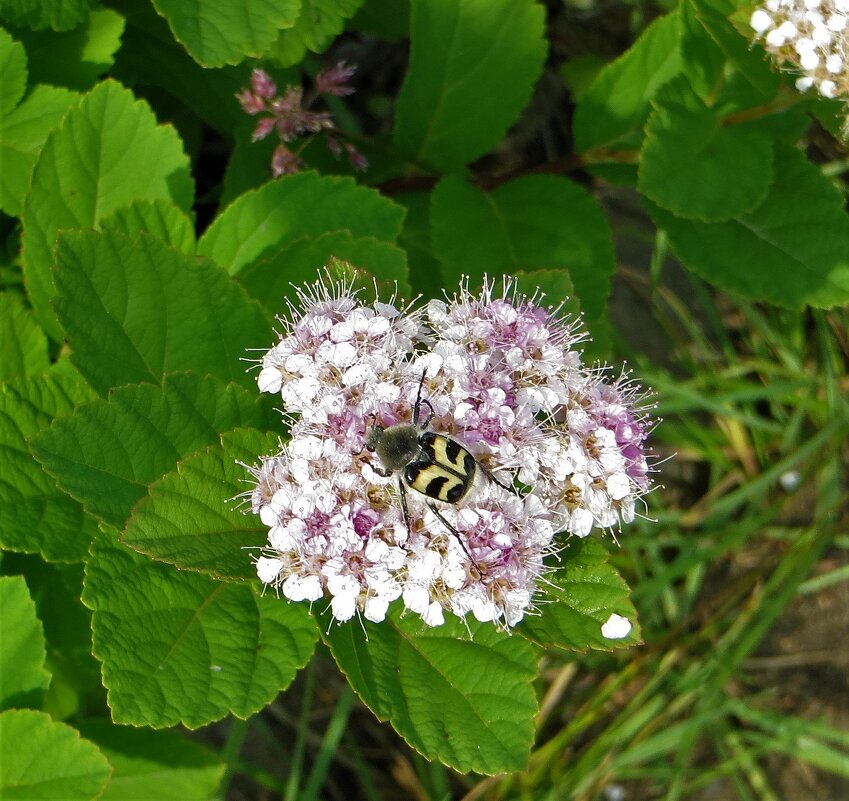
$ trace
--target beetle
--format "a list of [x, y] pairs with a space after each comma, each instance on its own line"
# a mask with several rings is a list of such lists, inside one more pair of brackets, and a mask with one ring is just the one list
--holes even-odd
[[[411, 423], [400, 423], [385, 428], [373, 424], [366, 433], [365, 443], [366, 449], [377, 454], [382, 466], [373, 468], [380, 475], [386, 477], [397, 475], [403, 514], [409, 532], [410, 518], [406, 494], [407, 488], [428, 497], [427, 505], [436, 516], [457, 538], [472, 563], [476, 564], [464, 546], [459, 534], [439, 510], [434, 501], [451, 504], [458, 504], [469, 495], [479, 471], [489, 480], [509, 492], [521, 496], [513, 487], [502, 483], [488, 470], [478, 462], [470, 451], [453, 437], [427, 429], [434, 414], [432, 404], [421, 396], [426, 373], [423, 373], [418, 389]], [[425, 406], [429, 411], [422, 421], [422, 410]]]

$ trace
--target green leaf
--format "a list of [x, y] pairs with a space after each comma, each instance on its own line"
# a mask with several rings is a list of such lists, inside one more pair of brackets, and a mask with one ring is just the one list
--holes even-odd
[[444, 170], [457, 169], [492, 150], [527, 103], [546, 58], [544, 31], [545, 13], [543, 7], [531, 0], [412, 0], [410, 65], [396, 105], [394, 138], [397, 146], [414, 160]]
[[36, 615], [35, 607], [23, 577], [19, 576], [0, 577], [0, 620], [2, 624], [2, 638], [3, 646], [0, 650], [0, 709], [37, 705], [40, 696], [50, 683], [50, 674], [45, 668], [45, 642], [42, 626]]
[[530, 272], [520, 271], [514, 274], [517, 290], [532, 298], [539, 290], [544, 294], [544, 301], [545, 305], [561, 306], [561, 313], [577, 318], [580, 313], [580, 305], [575, 297], [575, 292], [573, 284], [568, 274], [561, 270], [535, 270]]
[[11, 710], [0, 713], [0, 796], [6, 801], [84, 801], [97, 799], [112, 772], [109, 763], [95, 745], [81, 738], [78, 732], [64, 723], [55, 722], [45, 713], [28, 710]]
[[47, 86], [37, 86], [20, 106], [0, 120], [0, 162], [4, 166], [0, 176], [0, 209], [12, 216], [20, 215], [25, 196], [29, 190], [33, 170], [43, 145], [50, 133], [79, 98], [77, 94], [64, 89]]
[[[754, 91], [754, 96], [751, 100], [751, 105], [765, 104], [777, 96], [781, 83], [780, 75], [772, 69], [771, 62], [760, 48], [752, 47], [751, 38], [741, 35], [734, 27], [730, 21], [712, 2], [704, 0], [690, 0], [692, 11], [696, 19], [710, 37], [723, 52], [730, 63], [736, 68], [736, 72], [749, 83]], [[686, 58], [690, 56], [684, 40], [682, 52]]]
[[63, 336], [49, 303], [53, 291], [50, 271], [57, 231], [67, 228], [92, 228], [115, 210], [136, 200], [161, 198], [170, 199], [183, 208], [188, 208], [192, 200], [192, 185], [187, 158], [173, 128], [158, 125], [150, 109], [117, 83], [106, 80], [88, 94], [64, 119], [60, 127], [50, 133], [33, 172], [32, 189], [25, 202], [23, 212], [23, 247], [24, 275], [31, 302], [42, 325], [50, 336], [58, 340]]
[[394, 196], [394, 200], [406, 209], [403, 229], [398, 242], [406, 250], [410, 268], [410, 281], [414, 293], [429, 298], [439, 297], [446, 285], [443, 281], [440, 263], [434, 255], [431, 244], [431, 233], [430, 212], [431, 192], [407, 192]]
[[100, 747], [114, 771], [104, 792], [97, 801], [138, 801], [143, 798], [158, 801], [206, 801], [213, 798], [226, 766], [209, 750], [173, 731], [155, 731], [114, 725], [108, 720], [87, 719], [80, 724], [81, 733]]
[[454, 175], [440, 181], [432, 194], [431, 217], [433, 250], [442, 263], [442, 273], [447, 286], [456, 285], [462, 275], [469, 275], [471, 287], [480, 284], [484, 274], [496, 277], [526, 269], [547, 269], [568, 270], [586, 317], [587, 325], [600, 349], [609, 334], [605, 311], [615, 262], [610, 228], [606, 218], [594, 198], [584, 189], [564, 178], [555, 176], [530, 176], [507, 182], [488, 195]]
[[102, 663], [102, 673], [114, 722], [159, 727], [183, 724], [193, 729], [231, 713], [242, 719], [260, 710], [292, 682], [296, 672], [311, 656], [317, 637], [317, 629], [305, 605], [286, 603], [270, 593], [263, 597], [258, 586], [221, 583], [196, 573], [179, 572], [169, 565], [155, 562], [104, 540], [94, 544], [87, 569], [83, 600], [93, 611], [94, 654]]
[[537, 706], [532, 682], [536, 674], [536, 653], [520, 638], [499, 632], [490, 624], [472, 625], [470, 636], [462, 622], [450, 617], [442, 627], [427, 629], [410, 617], [399, 619], [396, 614], [379, 625], [363, 622], [368, 636], [364, 637], [359, 623], [330, 626], [325, 638], [337, 663], [361, 699], [381, 720], [388, 719], [397, 732], [414, 748], [430, 760], [437, 760], [462, 772], [495, 773], [525, 768], [534, 736], [533, 720]]
[[93, 394], [79, 375], [47, 375], [6, 384], [0, 387], [0, 457], [2, 461], [0, 472], [0, 546], [9, 550], [39, 553], [47, 560], [64, 561], [77, 561], [85, 559], [93, 531], [93, 523], [85, 516], [81, 505], [63, 493], [30, 453], [28, 439], [50, 424], [52, 418], [69, 412], [76, 404], [89, 399]]
[[0, 297], [0, 381], [40, 375], [49, 368], [49, 357], [46, 337], [35, 321], [33, 316], [17, 293], [3, 292]]
[[683, 67], [679, 44], [681, 28], [678, 12], [673, 12], [654, 21], [627, 52], [603, 69], [583, 96], [576, 109], [573, 126], [576, 152], [581, 153], [596, 148], [615, 146], [634, 132], [639, 131], [650, 112], [650, 102], [659, 88], [670, 79], [681, 72]]
[[47, 656], [47, 667], [53, 677], [42, 710], [51, 713], [54, 708], [69, 716], [74, 715], [81, 707], [102, 708], [105, 702], [105, 690], [101, 688], [99, 665], [91, 654], [91, 613], [81, 602], [83, 564], [53, 564], [45, 562], [37, 556], [7, 554], [3, 561], [3, 567], [10, 572], [24, 576], [36, 608], [36, 613], [44, 628]]
[[177, 470], [166, 475], [150, 487], [149, 495], [137, 504], [120, 540], [135, 550], [181, 568], [210, 573], [219, 578], [248, 579], [257, 577], [248, 551], [258, 552], [267, 542], [268, 530], [243, 502], [237, 505], [235, 496], [250, 489], [253, 483], [244, 465], [258, 463], [259, 456], [279, 451], [279, 435], [250, 430], [241, 430], [223, 436], [221, 444], [189, 457], [177, 465]]
[[182, 43], [196, 61], [206, 67], [218, 67], [228, 64], [236, 64], [248, 58], [262, 55], [275, 40], [279, 29], [291, 27], [298, 16], [301, 0], [233, 0], [223, 3], [212, 0], [153, 0], [154, 7], [167, 21], [175, 38]]
[[0, 19], [17, 26], [37, 30], [51, 28], [55, 31], [67, 30], [76, 26], [88, 17], [90, 6], [90, 0], [4, 0], [0, 5]]
[[654, 202], [680, 217], [711, 222], [725, 221], [753, 210], [764, 200], [774, 177], [773, 165], [774, 151], [772, 139], [760, 130], [744, 125], [724, 125], [691, 89], [685, 78], [677, 78], [662, 87], [655, 97], [655, 111], [649, 119], [640, 158], [638, 189]]
[[849, 304], [849, 222], [841, 194], [795, 147], [776, 147], [775, 180], [764, 202], [752, 211], [725, 222], [706, 223], [678, 218], [658, 207], [647, 203], [651, 215], [657, 225], [666, 231], [674, 251], [686, 266], [710, 283], [746, 297], [790, 308], [801, 308], [806, 305], [827, 308]]
[[349, 29], [365, 32], [380, 39], [394, 41], [409, 36], [411, 11], [410, 6], [411, 0], [365, 0], [362, 7], [351, 21]]
[[329, 263], [332, 257], [344, 260], [366, 271], [381, 283], [396, 283], [401, 294], [409, 297], [410, 291], [405, 252], [397, 246], [369, 237], [354, 238], [348, 231], [336, 230], [325, 234], [288, 243], [271, 256], [254, 262], [245, 268], [238, 276], [240, 282], [252, 296], [265, 305], [271, 313], [281, 312], [283, 299], [293, 294], [292, 283], [296, 286], [315, 280], [319, 269]]
[[234, 96], [249, 82], [249, 76], [244, 67], [205, 68], [198, 64], [174, 38], [164, 19], [157, 14], [149, 0], [112, 0], [110, 5], [123, 13], [127, 20], [122, 46], [117, 55], [113, 75], [128, 85], [153, 85], [161, 87], [185, 110], [191, 112], [220, 132], [231, 134], [246, 116]]
[[149, 381], [159, 384], [167, 373], [191, 370], [248, 386], [254, 386], [241, 361], [246, 348], [267, 340], [270, 323], [260, 306], [214, 264], [195, 261], [148, 235], [140, 234], [133, 241], [116, 232], [68, 231], [60, 235], [54, 276], [57, 294], [53, 304], [72, 347], [72, 362], [102, 395], [112, 386]]
[[3, 77], [3, 91], [0, 95], [0, 163], [3, 169], [0, 173], [0, 209], [11, 216], [19, 216], [24, 196], [28, 190], [33, 167], [46, 138], [78, 97], [75, 93], [53, 87], [37, 86], [19, 106], [27, 84], [27, 60], [23, 46], [11, 38], [7, 32], [0, 29], [0, 73]]
[[196, 248], [196, 241], [193, 221], [186, 212], [172, 203], [160, 199], [151, 201], [139, 201], [118, 209], [110, 216], [101, 221], [101, 230], [116, 231], [131, 239], [135, 239], [140, 232], [148, 233], [159, 239], [170, 247], [174, 248], [189, 256], [194, 255]]
[[8, 32], [0, 28], [0, 72], [3, 76], [3, 91], [0, 95], [0, 115], [5, 116], [19, 103], [25, 92], [27, 81], [27, 59], [24, 47], [10, 36]]
[[684, 65], [684, 73], [689, 79], [694, 89], [701, 98], [712, 99], [717, 88], [722, 82], [722, 77], [727, 61], [725, 54], [709, 34], [698, 17], [697, 0], [684, 0], [679, 6], [679, 15], [681, 26], [680, 50]]
[[101, 76], [111, 69], [115, 54], [121, 45], [121, 39], [124, 28], [124, 17], [110, 9], [95, 8], [88, 17], [73, 29], [60, 33], [49, 31], [38, 32], [22, 30], [18, 33], [27, 51], [30, 67], [30, 84], [49, 84], [81, 91], [89, 90]]
[[399, 234], [403, 219], [403, 209], [371, 188], [358, 186], [352, 178], [323, 176], [313, 172], [305, 172], [279, 179], [240, 197], [218, 216], [199, 242], [198, 252], [211, 258], [233, 275], [237, 274], [249, 264], [270, 255], [282, 246], [306, 237], [316, 237], [332, 231], [348, 231], [353, 237], [374, 237], [380, 241], [394, 242]]
[[364, 0], [301, 0], [299, 14], [293, 26], [280, 31], [276, 41], [267, 54], [271, 58], [284, 67], [301, 62], [307, 50], [317, 53], [323, 52], [330, 44], [332, 40], [344, 30], [346, 20], [350, 18], [358, 11]]
[[67, 492], [84, 503], [90, 512], [116, 528], [123, 526], [135, 504], [147, 494], [149, 485], [174, 469], [180, 460], [219, 441], [219, 433], [238, 427], [264, 427], [269, 422], [255, 394], [233, 385], [225, 385], [213, 377], [190, 374], [168, 376], [161, 387], [148, 384], [131, 385], [116, 389], [107, 400], [100, 399], [78, 407], [73, 414], [59, 419], [49, 428], [32, 438], [32, 448], [44, 467], [52, 473]]
[[[525, 617], [519, 627], [521, 633], [546, 646], [551, 645], [572, 650], [596, 649], [609, 651], [639, 643], [641, 639], [636, 610], [630, 600], [628, 586], [613, 566], [608, 563], [608, 553], [605, 547], [594, 540], [571, 538], [560, 553], [560, 564], [554, 572], [547, 575], [546, 602], [539, 605], [539, 615]], [[602, 633], [602, 627], [613, 613], [626, 618], [633, 624], [630, 633], [622, 639], [608, 639]]]

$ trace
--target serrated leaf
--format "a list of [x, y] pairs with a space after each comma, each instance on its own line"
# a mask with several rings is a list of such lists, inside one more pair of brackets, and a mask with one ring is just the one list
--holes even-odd
[[3, 646], [0, 650], [0, 709], [37, 705], [39, 695], [49, 686], [51, 675], [45, 668], [45, 641], [42, 626], [36, 615], [36, 610], [23, 576], [0, 577], [0, 620], [2, 624], [2, 640]]
[[3, 90], [0, 94], [0, 115], [5, 116], [19, 103], [24, 94], [27, 83], [27, 59], [24, 47], [10, 36], [8, 32], [0, 28], [0, 73], [3, 77]]
[[90, 89], [101, 76], [108, 72], [113, 65], [115, 54], [121, 45], [121, 39], [124, 28], [124, 18], [112, 9], [94, 8], [88, 17], [72, 29], [59, 33], [52, 31], [31, 31], [21, 30], [19, 34], [26, 49], [30, 65], [30, 84], [47, 84], [82, 91]]
[[62, 333], [49, 302], [53, 289], [50, 271], [57, 231], [68, 228], [92, 228], [116, 209], [138, 200], [162, 198], [171, 200], [184, 209], [192, 203], [192, 182], [189, 172], [189, 163], [174, 129], [169, 126], [158, 126], [150, 109], [117, 83], [108, 80], [101, 83], [67, 114], [59, 127], [50, 134], [33, 171], [32, 188], [25, 201], [22, 218], [24, 226], [23, 243], [24, 276], [30, 299], [42, 325], [52, 338], [61, 339]]
[[639, 191], [677, 216], [709, 222], [724, 221], [753, 210], [764, 200], [774, 177], [773, 164], [774, 152], [772, 139], [756, 128], [744, 125], [724, 125], [693, 91], [686, 78], [676, 78], [660, 89], [653, 102], [655, 110], [648, 121], [645, 140], [641, 151], [638, 182]]
[[198, 64], [174, 38], [165, 20], [157, 14], [149, 0], [114, 0], [110, 4], [126, 16], [127, 23], [122, 46], [117, 55], [113, 75], [128, 85], [154, 85], [162, 87], [185, 108], [220, 132], [232, 134], [246, 115], [234, 97], [250, 80], [244, 67], [205, 68]]
[[0, 176], [0, 209], [12, 216], [20, 215], [25, 195], [29, 190], [32, 173], [42, 147], [48, 136], [78, 99], [78, 94], [64, 89], [47, 86], [37, 86], [23, 102], [0, 122], [0, 162], [4, 166]]
[[147, 233], [159, 239], [167, 245], [178, 250], [187, 255], [194, 255], [196, 246], [194, 225], [189, 215], [177, 206], [165, 200], [139, 201], [118, 209], [111, 215], [101, 221], [101, 230], [118, 232], [131, 239], [135, 239], [139, 233]]
[[258, 303], [214, 264], [192, 259], [144, 233], [131, 240], [116, 232], [66, 231], [60, 235], [54, 272], [56, 291], [54, 307], [72, 347], [72, 361], [96, 390], [103, 394], [111, 387], [148, 381], [160, 384], [166, 374], [190, 370], [253, 387], [253, 379], [247, 375], [241, 361], [246, 348], [265, 340], [271, 323]]
[[775, 97], [780, 89], [781, 81], [779, 74], [772, 69], [770, 61], [759, 48], [752, 47], [751, 38], [745, 36], [736, 30], [725, 14], [713, 4], [704, 0], [690, 0], [695, 16], [699, 23], [736, 68], [736, 70], [753, 88], [758, 98], [754, 104], [765, 104]]
[[93, 394], [79, 375], [46, 375], [0, 386], [0, 457], [2, 464], [0, 471], [0, 546], [9, 550], [39, 553], [47, 560], [64, 561], [78, 561], [85, 558], [94, 528], [93, 522], [86, 517], [80, 504], [61, 491], [52, 477], [46, 474], [29, 450], [28, 439], [50, 424], [52, 418], [69, 412], [75, 405], [91, 398]]
[[394, 242], [399, 234], [403, 219], [403, 209], [373, 189], [359, 186], [349, 177], [321, 176], [311, 171], [282, 178], [241, 196], [226, 209], [207, 230], [198, 245], [198, 252], [211, 258], [231, 275], [239, 274], [248, 264], [269, 256], [281, 247], [307, 237], [314, 238], [332, 231], [348, 231], [353, 237], [374, 237], [381, 241]]
[[533, 271], [518, 271], [514, 275], [518, 291], [530, 297], [541, 291], [544, 295], [544, 305], [558, 306], [564, 314], [576, 317], [580, 314], [580, 305], [575, 297], [574, 286], [568, 274], [561, 270], [535, 270]]
[[75, 93], [49, 86], [36, 86], [23, 103], [17, 105], [23, 96], [27, 82], [27, 63], [25, 51], [21, 44], [13, 40], [6, 31], [0, 30], [0, 73], [3, 77], [3, 91], [0, 95], [0, 185], [0, 209], [11, 216], [19, 216], [24, 196], [28, 190], [32, 171], [44, 141], [78, 97]]
[[344, 30], [346, 20], [351, 18], [358, 10], [365, 0], [301, 0], [301, 8], [294, 25], [279, 32], [277, 39], [267, 54], [282, 66], [289, 66], [301, 62], [307, 50], [320, 54], [328, 47], [332, 40]]
[[681, 29], [680, 47], [686, 75], [701, 98], [711, 97], [720, 83], [727, 59], [725, 54], [708, 33], [697, 14], [697, 2], [693, 0], [684, 0], [679, 6]]
[[603, 69], [583, 96], [576, 109], [573, 125], [576, 151], [582, 153], [593, 148], [613, 145], [641, 128], [650, 112], [650, 101], [660, 87], [683, 69], [680, 47], [681, 26], [678, 12], [673, 12], [654, 21], [627, 52]]
[[50, 28], [56, 31], [63, 31], [74, 27], [87, 18], [90, 8], [90, 0], [4, 0], [0, 5], [0, 19], [17, 26], [38, 30]]
[[228, 64], [238, 64], [247, 58], [261, 56], [275, 40], [278, 30], [294, 25], [301, 6], [300, 0], [232, 0], [222, 3], [211, 0], [153, 0], [154, 7], [167, 21], [175, 38], [181, 43], [197, 62], [207, 67], [218, 67]]
[[363, 622], [368, 636], [364, 637], [359, 623], [330, 626], [325, 637], [334, 658], [363, 702], [382, 720], [387, 718], [399, 734], [413, 747], [429, 759], [438, 760], [462, 772], [494, 773], [525, 768], [534, 736], [533, 720], [537, 706], [532, 682], [536, 674], [536, 654], [529, 644], [517, 637], [498, 632], [489, 624], [471, 626], [471, 638], [462, 623], [452, 618], [439, 628], [428, 629], [410, 617], [401, 619], [396, 615], [379, 624]]
[[106, 720], [86, 719], [80, 725], [80, 732], [100, 748], [114, 770], [105, 791], [97, 801], [138, 801], [143, 798], [158, 801], [206, 801], [213, 797], [226, 767], [211, 751], [173, 731], [154, 731], [115, 725]]
[[685, 265], [710, 283], [750, 298], [790, 308], [801, 308], [806, 305], [829, 308], [849, 303], [849, 222], [841, 195], [831, 183], [793, 147], [776, 147], [775, 180], [764, 202], [751, 212], [721, 223], [706, 223], [678, 218], [657, 206], [649, 205], [649, 211], [656, 224], [667, 232], [674, 251]]
[[149, 485], [174, 469], [180, 460], [219, 441], [219, 433], [238, 427], [264, 427], [269, 421], [255, 394], [233, 385], [226, 385], [212, 377], [190, 374], [168, 376], [161, 387], [149, 384], [130, 385], [115, 390], [107, 400], [99, 399], [79, 407], [70, 415], [57, 420], [51, 427], [32, 438], [32, 448], [44, 467], [54, 474], [67, 492], [84, 503], [89, 511], [115, 527], [123, 526], [135, 504], [147, 494]]
[[257, 577], [249, 555], [266, 545], [268, 530], [251, 511], [235, 501], [235, 496], [249, 490], [252, 484], [244, 464], [255, 464], [260, 456], [279, 451], [279, 435], [242, 429], [223, 436], [221, 444], [189, 457], [177, 465], [177, 470], [166, 475], [150, 487], [149, 495], [136, 506], [120, 538], [123, 543], [158, 560], [173, 564], [180, 568], [209, 573], [219, 578], [248, 579]]
[[527, 103], [542, 69], [547, 50], [544, 34], [545, 13], [543, 7], [532, 0], [490, 0], [484, 3], [473, 0], [412, 0], [410, 65], [396, 105], [394, 139], [397, 146], [414, 160], [444, 170], [457, 169], [490, 151], [499, 141]]
[[410, 281], [414, 293], [430, 298], [439, 297], [446, 285], [443, 281], [440, 263], [433, 253], [431, 241], [430, 205], [431, 192], [406, 192], [394, 196], [394, 200], [405, 208], [406, 212], [403, 228], [399, 238], [399, 244], [406, 250], [410, 273]]
[[35, 556], [14, 555], [10, 558], [7, 554], [3, 564], [13, 572], [23, 574], [36, 608], [36, 613], [43, 626], [47, 655], [47, 667], [53, 677], [42, 709], [49, 712], [60, 705], [68, 716], [75, 714], [81, 705], [100, 709], [105, 701], [105, 694], [100, 685], [99, 665], [91, 654], [91, 615], [81, 602], [83, 564], [50, 564]]
[[263, 598], [258, 587], [218, 582], [199, 574], [176, 571], [172, 566], [154, 562], [104, 539], [93, 546], [87, 568], [83, 600], [93, 611], [94, 654], [102, 663], [103, 680], [114, 722], [161, 727], [182, 724], [194, 729], [231, 713], [243, 719], [262, 708], [293, 680], [296, 672], [311, 656], [317, 637], [316, 626], [304, 605], [288, 603], [268, 594]]
[[[547, 594], [546, 603], [539, 604], [539, 615], [525, 617], [519, 627], [521, 633], [546, 646], [551, 645], [572, 650], [612, 650], [641, 642], [636, 610], [630, 600], [628, 587], [615, 568], [608, 563], [608, 553], [605, 547], [594, 540], [571, 538], [560, 553], [560, 563], [555, 571], [546, 576]], [[625, 618], [633, 624], [630, 633], [621, 639], [609, 639], [602, 634], [602, 627], [613, 613]]]
[[253, 297], [262, 303], [271, 313], [279, 313], [284, 298], [293, 295], [292, 285], [297, 286], [315, 280], [318, 270], [329, 263], [332, 257], [346, 261], [366, 271], [381, 283], [396, 283], [402, 296], [409, 296], [410, 290], [405, 251], [395, 245], [369, 237], [354, 237], [347, 231], [337, 230], [316, 237], [296, 241], [285, 245], [270, 257], [256, 261], [245, 268], [238, 276], [239, 281]]
[[594, 198], [585, 190], [567, 179], [555, 176], [529, 176], [505, 183], [488, 195], [457, 177], [450, 176], [443, 179], [432, 193], [431, 208], [432, 241], [434, 253], [441, 261], [443, 277], [447, 286], [456, 285], [461, 275], [469, 275], [471, 287], [481, 282], [484, 273], [493, 276], [538, 268], [568, 270], [586, 316], [587, 326], [601, 350], [608, 335], [605, 310], [615, 263], [611, 232], [606, 218]]
[[30, 710], [8, 710], [0, 714], [0, 796], [6, 801], [84, 801], [97, 799], [109, 777], [111, 769], [105, 757], [94, 744], [81, 738], [78, 732], [64, 723], [54, 722], [47, 714]]
[[38, 376], [46, 371], [49, 365], [49, 357], [46, 337], [35, 321], [33, 315], [25, 306], [20, 296], [12, 292], [2, 292], [0, 296], [0, 382], [18, 378]]

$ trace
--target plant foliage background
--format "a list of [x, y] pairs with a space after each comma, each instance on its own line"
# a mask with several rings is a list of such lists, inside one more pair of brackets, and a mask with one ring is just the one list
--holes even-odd
[[[849, 298], [849, 219], [846, 212], [846, 106], [797, 91], [748, 40], [751, 7], [728, 0], [606, 4], [527, 0], [117, 0], [105, 3], [0, 1], [0, 330], [0, 609], [0, 788], [8, 799], [409, 798], [840, 798], [846, 787], [846, 566], [847, 302]], [[510, 274], [582, 314], [592, 337], [587, 358], [628, 359], [655, 392], [664, 422], [655, 437], [662, 487], [651, 496], [648, 516], [618, 538], [566, 542], [542, 612], [509, 635], [489, 627], [425, 629], [405, 618], [378, 625], [330, 625], [329, 617], [260, 592], [246, 548], [263, 544], [265, 527], [225, 502], [246, 488], [244, 468], [286, 436], [278, 415], [244, 369], [246, 350], [267, 348], [284, 298], [334, 257], [349, 261], [387, 287], [432, 298], [467, 276]], [[292, 145], [310, 168], [271, 180], [271, 141], [256, 142], [236, 96], [259, 65], [282, 86], [307, 84], [339, 59], [357, 66], [354, 95], [328, 99], [338, 132], [370, 161], [362, 174], [308, 138]], [[604, 641], [597, 629], [614, 612], [642, 621], [623, 642]]]

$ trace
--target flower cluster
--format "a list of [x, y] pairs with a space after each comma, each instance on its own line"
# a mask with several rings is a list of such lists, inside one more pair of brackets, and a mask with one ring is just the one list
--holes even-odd
[[[252, 509], [269, 528], [268, 547], [255, 565], [260, 579], [293, 601], [329, 598], [333, 616], [341, 622], [359, 612], [371, 621], [381, 621], [396, 598], [431, 626], [441, 625], [446, 611], [507, 627], [515, 625], [530, 608], [557, 532], [586, 536], [595, 526], [608, 529], [634, 518], [636, 500], [649, 488], [648, 468], [643, 446], [647, 431], [646, 411], [638, 409], [639, 389], [621, 376], [611, 382], [602, 370], [583, 368], [575, 346], [583, 338], [559, 311], [518, 293], [507, 278], [500, 287], [486, 281], [481, 294], [471, 294], [465, 284], [455, 296], [416, 308], [362, 300], [349, 283], [327, 279], [299, 292], [298, 303], [291, 305], [278, 341], [261, 359], [259, 390], [279, 394], [291, 421], [291, 438], [281, 451], [252, 468], [257, 484], [250, 496]], [[454, 440], [476, 459], [474, 486], [458, 504], [439, 503], [389, 474], [366, 446], [372, 429], [412, 423], [418, 397], [427, 411], [427, 429]]]
[[[252, 116], [261, 115], [252, 135], [253, 141], [260, 141], [275, 131], [280, 141], [272, 156], [272, 173], [276, 177], [297, 172], [304, 166], [300, 155], [287, 144], [300, 137], [324, 133], [325, 144], [337, 159], [345, 151], [354, 170], [365, 171], [368, 165], [366, 158], [350, 142], [340, 142], [338, 137], [327, 132], [335, 129], [332, 117], [329, 112], [316, 112], [304, 107], [303, 89], [298, 86], [287, 86], [282, 95], [278, 94], [277, 86], [267, 73], [260, 69], [254, 69], [251, 78], [251, 89], [245, 88], [236, 96], [244, 111]], [[320, 72], [315, 79], [315, 93], [334, 96], [351, 95], [355, 90], [346, 84], [355, 73], [355, 68], [340, 62], [334, 66]]]
[[763, 37], [765, 49], [779, 61], [789, 62], [801, 75], [796, 81], [796, 87], [803, 92], [814, 86], [824, 97], [849, 99], [849, 0], [766, 0], [765, 4], [753, 12], [750, 23], [759, 38]]

